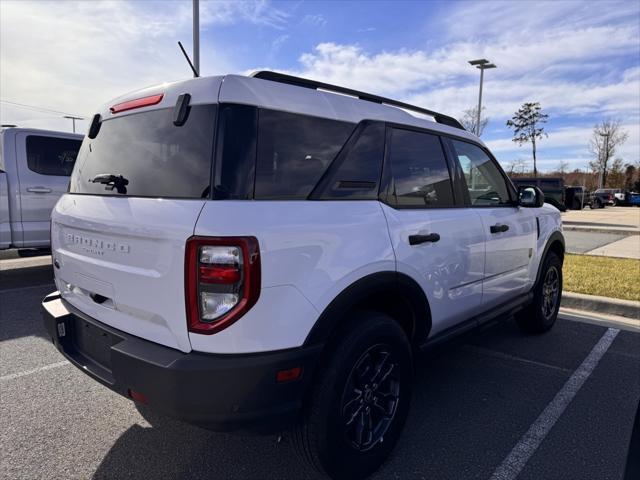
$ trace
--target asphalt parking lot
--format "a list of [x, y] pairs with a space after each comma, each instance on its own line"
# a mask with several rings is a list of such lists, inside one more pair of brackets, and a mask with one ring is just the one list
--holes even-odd
[[[621, 479], [634, 417], [640, 396], [640, 334], [587, 323], [563, 315], [554, 329], [541, 337], [522, 335], [511, 321], [495, 325], [418, 361], [412, 408], [405, 432], [391, 458], [374, 478], [379, 479]], [[134, 478], [297, 479], [318, 477], [301, 465], [288, 438], [228, 435], [209, 432], [165, 418], [152, 418], [152, 425], [140, 416], [130, 401], [112, 393], [68, 364], [47, 339], [39, 315], [40, 298], [54, 289], [49, 265], [0, 271], [0, 473], [3, 478], [37, 479]], [[521, 470], [511, 468], [524, 458], [526, 462]]]

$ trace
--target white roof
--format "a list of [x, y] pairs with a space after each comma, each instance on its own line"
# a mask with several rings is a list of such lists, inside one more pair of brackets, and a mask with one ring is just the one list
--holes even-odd
[[241, 75], [228, 75], [224, 76], [203, 77], [177, 82], [153, 86], [121, 96], [104, 105], [99, 112], [104, 120], [114, 116], [109, 112], [109, 107], [125, 101], [163, 93], [163, 98], [158, 104], [116, 114], [118, 117], [143, 111], [171, 107], [175, 105], [179, 95], [188, 92], [191, 96], [191, 105], [215, 103], [235, 103], [357, 123], [363, 120], [377, 120], [391, 122], [428, 129], [469, 139], [482, 143], [476, 136], [464, 130], [438, 123], [423, 116], [417, 116], [394, 106], [359, 99], [351, 96]]

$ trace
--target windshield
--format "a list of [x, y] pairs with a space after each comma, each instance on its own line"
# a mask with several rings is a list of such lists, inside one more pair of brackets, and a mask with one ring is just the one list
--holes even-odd
[[213, 105], [191, 106], [186, 122], [181, 126], [173, 125], [173, 108], [149, 111], [106, 120], [102, 122], [96, 138], [85, 137], [70, 182], [70, 193], [105, 195], [180, 198], [205, 198], [209, 196], [213, 141], [217, 106]]

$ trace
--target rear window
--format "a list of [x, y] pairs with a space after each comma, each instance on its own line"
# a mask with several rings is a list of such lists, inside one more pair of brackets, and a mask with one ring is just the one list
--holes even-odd
[[[181, 127], [173, 124], [173, 108], [150, 111], [104, 120], [95, 139], [85, 138], [78, 156], [77, 165], [71, 177], [70, 192], [84, 194], [179, 198], [208, 198], [210, 190], [211, 169], [217, 105], [191, 106], [187, 120]], [[105, 183], [93, 183], [96, 177], [108, 178], [109, 174], [123, 179], [115, 182]]]
[[79, 140], [33, 135], [29, 135], [26, 139], [27, 165], [30, 170], [36, 173], [44, 175], [61, 176], [70, 176], [72, 171], [82, 142]]
[[306, 199], [329, 165], [336, 156], [349, 137], [355, 126], [351, 123], [290, 113], [266, 110], [260, 110], [258, 121], [257, 157], [255, 187], [255, 199]]

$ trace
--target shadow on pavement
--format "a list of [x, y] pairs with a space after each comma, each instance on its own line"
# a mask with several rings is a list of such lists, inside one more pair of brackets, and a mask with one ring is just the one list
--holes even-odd
[[[604, 328], [561, 320], [550, 335], [525, 336], [510, 322], [495, 326], [435, 356], [420, 358], [417, 363], [412, 407], [404, 432], [391, 458], [373, 478], [488, 478], [585, 357], [602, 334]], [[286, 435], [281, 443], [276, 443], [276, 437], [242, 436], [209, 432], [145, 412], [153, 428], [134, 425], [118, 438], [97, 469], [94, 478], [143, 478], [287, 479], [320, 478], [301, 464], [291, 442]]]

